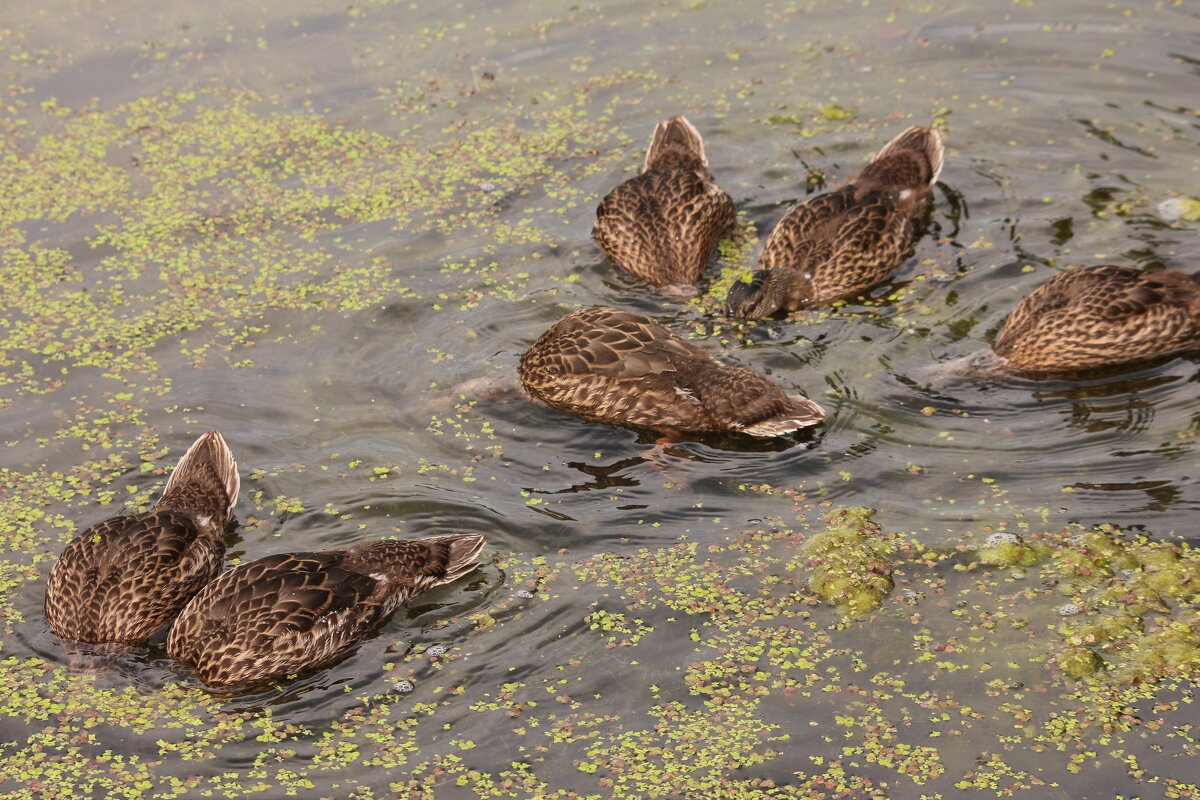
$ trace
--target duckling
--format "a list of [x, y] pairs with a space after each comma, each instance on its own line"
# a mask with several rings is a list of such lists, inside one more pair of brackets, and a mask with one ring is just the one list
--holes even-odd
[[1176, 270], [1145, 272], [1129, 267], [1096, 266], [1074, 269], [1056, 275], [1021, 301], [1005, 322], [990, 352], [972, 355], [940, 366], [979, 377], [1001, 372], [1024, 374], [1058, 374], [1084, 371], [1200, 349], [1200, 276]]
[[326, 664], [350, 652], [397, 607], [430, 588], [451, 582], [475, 569], [475, 559], [486, 540], [483, 534], [459, 534], [421, 539], [371, 541], [349, 548], [272, 555], [234, 568], [210, 583], [187, 604], [172, 628], [167, 641], [168, 656], [192, 666], [200, 679], [211, 689], [222, 692], [247, 688]]
[[712, 178], [699, 132], [684, 116], [677, 116], [657, 124], [645, 161], [642, 174], [615, 187], [599, 204], [592, 236], [613, 262], [628, 273], [670, 294], [691, 294], [716, 244], [733, 226], [735, 214], [732, 199]]
[[529, 394], [555, 408], [594, 421], [667, 433], [733, 431], [767, 438], [819, 423], [826, 415], [819, 405], [801, 396], [788, 394], [778, 385], [757, 371], [727, 364], [700, 347], [680, 337], [644, 314], [604, 307], [590, 307], [567, 315], [544, 332], [520, 360], [520, 378]]
[[934, 129], [912, 126], [889, 142], [859, 175], [840, 188], [799, 204], [780, 220], [768, 238], [750, 283], [735, 283], [727, 298], [728, 314], [738, 319], [756, 318], [857, 296], [884, 280], [913, 253], [943, 162], [944, 153], [940, 135]]
[[53, 632], [62, 639], [92, 644], [140, 645], [176, 617], [182, 607], [219, 573], [225, 549], [224, 531], [238, 497], [240, 482], [235, 461], [220, 432], [208, 432], [198, 438], [180, 459], [153, 511], [113, 517], [86, 528], [70, 542], [50, 571], [44, 605], [46, 617]]

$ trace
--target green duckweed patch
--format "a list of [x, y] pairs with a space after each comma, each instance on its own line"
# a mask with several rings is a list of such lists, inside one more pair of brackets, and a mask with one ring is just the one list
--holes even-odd
[[[567, 556], [501, 559], [508, 589], [484, 611], [442, 621], [452, 647], [406, 647], [396, 655], [368, 642], [359, 658], [378, 659], [395, 692], [350, 691], [327, 718], [298, 721], [268, 705], [243, 709], [171, 680], [151, 692], [51, 666], [39, 658], [0, 660], [0, 677], [9, 693], [0, 715], [29, 729], [29, 739], [3, 751], [5, 791], [16, 797], [40, 797], [50, 783], [74, 793], [117, 792], [130, 785], [166, 797], [340, 792], [353, 798], [436, 797], [449, 785], [467, 797], [620, 798], [670, 797], [665, 787], [687, 787], [706, 796], [777, 798], [944, 796], [949, 790], [1032, 796], [1092, 762], [1125, 770], [1123, 741], [1149, 736], [1165, 746], [1191, 748], [1186, 725], [1198, 664], [1179, 655], [1193, 641], [1178, 623], [1145, 623], [1117, 607], [1062, 617], [1064, 599], [1100, 608], [1113, 581], [1078, 575], [1081, 557], [1113, 564], [1132, 556], [1177, 613], [1198, 570], [1190, 551], [1168, 543], [1121, 539], [1113, 529], [1048, 531], [1027, 537], [1049, 557], [1017, 578], [1012, 568], [973, 562], [966, 546], [938, 551], [917, 547], [902, 532], [883, 540], [864, 509], [825, 509], [825, 523], [783, 522], [741, 531], [722, 546], [690, 542], [575, 560]], [[875, 568], [883, 545], [895, 590], [849, 618], [814, 592], [797, 590], [796, 574], [823, 569], [833, 543]], [[552, 669], [501, 684], [470, 680], [472, 668], [516, 631], [563, 613], [577, 613], [579, 626], [540, 654]], [[596, 675], [620, 674], [643, 682], [644, 705], [614, 705], [595, 685]], [[202, 769], [183, 779], [170, 764], [220, 764], [224, 751], [255, 743], [254, 763], [237, 775]], [[1117, 652], [1155, 652], [1157, 661], [1136, 680], [1115, 680], [1121, 669], [1096, 668]], [[104, 754], [109, 730], [147, 743], [135, 758]], [[1166, 783], [1166, 776], [1139, 765], [1143, 779]], [[1167, 591], [1162, 570], [1170, 568], [1178, 590]], [[1187, 798], [1188, 786], [1172, 777], [1172, 790]], [[681, 629], [691, 631], [684, 648], [673, 641]], [[801, 708], [811, 728], [792, 724]], [[352, 458], [349, 469], [376, 469]]]
[[806, 539], [801, 550], [805, 562], [792, 566], [807, 573], [809, 587], [825, 601], [835, 605], [846, 618], [859, 616], [878, 606], [894, 587], [889, 556], [896, 547], [880, 536], [880, 528], [871, 521], [868, 508], [838, 509], [828, 518], [829, 528]]

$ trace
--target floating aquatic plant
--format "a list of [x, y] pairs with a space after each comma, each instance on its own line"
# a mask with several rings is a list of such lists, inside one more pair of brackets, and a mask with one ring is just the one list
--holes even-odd
[[801, 550], [808, 563], [794, 566], [810, 570], [808, 586], [824, 600], [837, 606], [845, 617], [856, 617], [878, 606], [893, 590], [892, 565], [887, 555], [893, 550], [892, 545], [880, 536], [880, 528], [870, 518], [870, 510], [863, 508], [837, 509], [825, 519], [830, 525], [825, 531], [809, 536]]

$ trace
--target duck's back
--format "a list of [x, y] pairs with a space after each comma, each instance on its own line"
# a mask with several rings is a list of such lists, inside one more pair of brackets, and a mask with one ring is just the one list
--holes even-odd
[[942, 144], [935, 130], [913, 126], [890, 141], [861, 172], [845, 186], [797, 206], [776, 226], [764, 247], [759, 266], [765, 269], [781, 267], [811, 271], [816, 284], [813, 302], [828, 302], [877, 282], [910, 254], [931, 196], [931, 188], [940, 173], [943, 157]]
[[638, 428], [686, 431], [743, 431], [757, 435], [774, 435], [818, 422], [824, 415], [819, 407], [802, 397], [786, 394], [778, 385], [753, 370], [730, 365], [642, 314], [595, 306], [570, 314], [551, 326], [522, 357], [520, 368], [521, 380], [530, 394], [554, 407], [585, 419]]
[[376, 596], [379, 582], [368, 575], [340, 567], [344, 551], [281, 554], [270, 556], [225, 572], [194, 598], [182, 612], [168, 639], [168, 654], [193, 666], [204, 683], [216, 688], [254, 682], [264, 676], [285, 675], [304, 666], [328, 661], [371, 629], [383, 616], [384, 604]]
[[165, 510], [111, 518], [86, 529], [70, 543], [52, 569], [47, 586], [45, 609], [48, 622], [56, 634], [64, 639], [92, 643], [140, 643], [172, 620], [186, 601], [218, 573], [224, 548], [220, 541], [203, 535], [189, 516], [177, 511]]
[[461, 534], [423, 539], [371, 542], [351, 549], [271, 555], [228, 571], [209, 584], [183, 609], [168, 639], [168, 654], [192, 666], [203, 682], [215, 690], [249, 686], [328, 663], [347, 652], [381, 623], [397, 606], [433, 586], [449, 582], [470, 571], [485, 538], [478, 534]]
[[1060, 273], [1024, 299], [1006, 321], [994, 345], [995, 352], [1007, 360], [1009, 369], [1046, 372], [1078, 370], [1147, 359], [1194, 349], [1200, 346], [1200, 286], [1194, 276], [1175, 270], [1148, 272], [1126, 267], [1100, 266]]
[[734, 223], [734, 209], [731, 197], [715, 183], [709, 170], [700, 138], [694, 127], [681, 116], [659, 124], [649, 149], [643, 173], [619, 185], [606, 196], [598, 207], [593, 233], [597, 242], [615, 264], [636, 277], [656, 286], [696, 284], [713, 249]]
[[789, 310], [856, 297], [891, 275], [897, 266], [913, 254], [944, 158], [940, 135], [933, 129], [913, 126], [892, 139], [858, 175], [839, 188], [797, 205], [777, 223], [764, 245], [753, 287], [736, 286], [730, 300], [731, 312], [740, 317], [766, 316], [780, 309]]
[[140, 644], [173, 619], [186, 602], [219, 572], [224, 552], [224, 531], [238, 497], [240, 484], [235, 461], [221, 434], [213, 431], [201, 435], [178, 461], [153, 512], [114, 517], [85, 529], [69, 544], [50, 571], [44, 604], [47, 620], [57, 636], [78, 642]]

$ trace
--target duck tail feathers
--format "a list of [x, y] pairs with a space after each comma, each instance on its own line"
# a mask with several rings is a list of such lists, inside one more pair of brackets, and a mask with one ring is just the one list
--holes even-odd
[[187, 494], [186, 489], [194, 486], [204, 491], [219, 490], [226, 499], [225, 513], [231, 513], [240, 492], [240, 480], [236, 462], [221, 433], [211, 431], [200, 436], [180, 459], [170, 476], [158, 505], [172, 506], [173, 497], [182, 497]]
[[817, 424], [825, 418], [826, 412], [816, 403], [800, 395], [790, 395], [789, 398], [792, 402], [792, 408], [787, 412], [743, 428], [741, 432], [756, 436], [771, 437], [787, 434], [799, 429]]
[[476, 567], [476, 559], [486, 541], [485, 535], [478, 533], [470, 533], [438, 537], [438, 541], [444, 544], [447, 548], [444, 570], [444, 575], [437, 583], [449, 583], [470, 572]]
[[928, 170], [927, 184], [931, 186], [938, 180], [944, 159], [944, 148], [940, 134], [935, 129], [918, 126], [912, 126], [899, 134], [881, 149], [872, 161], [872, 165], [878, 164], [894, 157], [907, 153], [920, 154], [920, 160]]
[[697, 158], [704, 166], [708, 165], [701, 137], [697, 129], [682, 114], [659, 123], [656, 127], [645, 160], [643, 171], [651, 169], [661, 157], [670, 152], [685, 152]]

